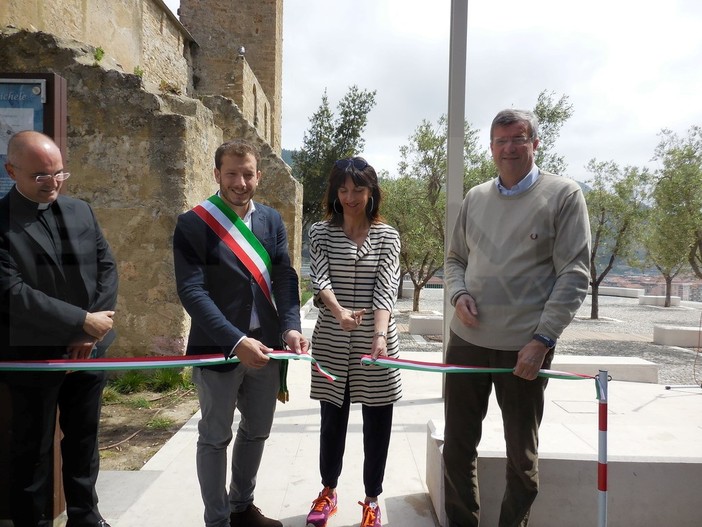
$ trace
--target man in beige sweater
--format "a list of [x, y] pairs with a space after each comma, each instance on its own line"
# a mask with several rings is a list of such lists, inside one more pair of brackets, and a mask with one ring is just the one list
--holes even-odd
[[466, 195], [450, 242], [445, 271], [446, 288], [456, 312], [451, 322], [446, 359], [448, 363], [484, 367], [513, 369], [513, 374], [448, 375], [446, 381], [444, 446], [446, 509], [450, 527], [471, 527], [479, 525], [479, 497], [477, 473], [477, 450], [493, 385], [502, 412], [507, 456], [506, 487], [500, 514], [499, 527], [527, 526], [531, 506], [538, 492], [538, 430], [543, 414], [546, 379], [537, 376], [540, 368], [549, 369], [557, 340], [584, 300], [588, 289], [590, 232], [586, 203], [579, 185], [572, 180], [541, 171], [534, 163], [534, 154], [539, 144], [537, 118], [529, 111], [505, 110], [498, 113], [490, 127], [491, 150], [499, 177], [471, 189]]

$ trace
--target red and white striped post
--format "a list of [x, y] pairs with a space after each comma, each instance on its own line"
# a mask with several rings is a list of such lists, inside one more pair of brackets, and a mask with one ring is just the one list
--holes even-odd
[[599, 406], [598, 419], [599, 423], [598, 446], [598, 527], [607, 527], [607, 411], [608, 389], [608, 372], [600, 369], [597, 379], [599, 386]]

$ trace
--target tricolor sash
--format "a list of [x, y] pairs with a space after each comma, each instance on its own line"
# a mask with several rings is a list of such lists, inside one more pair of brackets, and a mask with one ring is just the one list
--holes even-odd
[[242, 220], [218, 195], [213, 195], [192, 210], [206, 223], [245, 266], [257, 283], [270, 303], [274, 306], [271, 294], [272, 289], [271, 282], [271, 258], [264, 247]]

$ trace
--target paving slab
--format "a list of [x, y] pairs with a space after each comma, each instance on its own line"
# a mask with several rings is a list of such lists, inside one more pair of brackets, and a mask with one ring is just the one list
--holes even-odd
[[[139, 472], [103, 472], [98, 481], [101, 509], [113, 527], [140, 527], [153, 524], [188, 525], [202, 526], [203, 511], [195, 469], [198, 412]], [[684, 458], [702, 467], [702, 388], [669, 389], [657, 384], [614, 381], [610, 384], [609, 417], [609, 455], [611, 459]], [[255, 502], [266, 515], [279, 518], [286, 527], [303, 526], [310, 503], [320, 489], [318, 466], [319, 403], [309, 399], [310, 365], [301, 362], [290, 364], [291, 401], [278, 407], [274, 424], [259, 474]], [[438, 525], [426, 484], [427, 422], [443, 419], [442, 378], [441, 374], [402, 371], [404, 397], [396, 406], [384, 490], [380, 502], [386, 525], [409, 527], [432, 527]], [[573, 381], [552, 379], [547, 389], [547, 402], [541, 434], [542, 455], [592, 457], [594, 471], [598, 441], [596, 386], [592, 380]], [[361, 472], [363, 456], [360, 406], [354, 404], [351, 411], [344, 468], [339, 485], [339, 512], [330, 523], [330, 527], [359, 525], [361, 508], [356, 502], [364, 497]], [[480, 455], [499, 455], [504, 453], [501, 419], [494, 397], [485, 424]], [[442, 354], [434, 352], [411, 352], [403, 356], [414, 360], [440, 362]], [[596, 507], [596, 491], [593, 487], [593, 507]], [[690, 503], [691, 515], [697, 505]]]

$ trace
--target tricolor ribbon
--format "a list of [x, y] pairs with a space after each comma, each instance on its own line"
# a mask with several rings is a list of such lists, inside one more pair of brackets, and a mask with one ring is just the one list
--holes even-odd
[[[152, 357], [118, 358], [69, 359], [26, 361], [10, 361], [0, 362], [0, 371], [85, 371], [108, 370], [151, 369], [209, 366], [240, 362], [238, 358], [225, 359], [221, 354], [203, 355]], [[301, 360], [311, 362], [320, 373], [330, 381], [336, 380], [335, 376], [325, 371], [310, 354], [297, 354], [293, 352], [276, 350], [267, 354], [271, 359], [282, 360]]]
[[[388, 368], [393, 368], [441, 373], [512, 373], [514, 369], [508, 368], [492, 368], [468, 366], [440, 363], [418, 361], [388, 357], [380, 357], [374, 360], [370, 355], [364, 355], [361, 359], [361, 364], [366, 365], [376, 365]], [[596, 377], [589, 375], [565, 372], [555, 370], [541, 369], [537, 375], [541, 377], [575, 380], [590, 379], [595, 379]]]
[[[211, 366], [239, 362], [238, 358], [225, 359], [222, 355], [201, 355], [154, 357], [112, 358], [39, 360], [35, 361], [0, 361], [0, 371], [85, 371], [108, 370], [151, 369]], [[370, 355], [364, 355], [361, 359], [362, 365], [375, 365], [381, 367], [440, 373], [513, 373], [513, 368], [491, 368], [419, 361], [387, 357], [380, 357], [374, 360]], [[267, 354], [270, 358], [278, 360], [302, 360], [312, 363], [319, 372], [330, 381], [336, 380], [336, 376], [328, 372], [309, 354], [297, 354], [293, 352], [276, 350]], [[594, 376], [546, 369], [541, 369], [537, 375], [541, 377], [571, 380], [598, 379]], [[598, 383], [598, 394], [602, 391]]]

